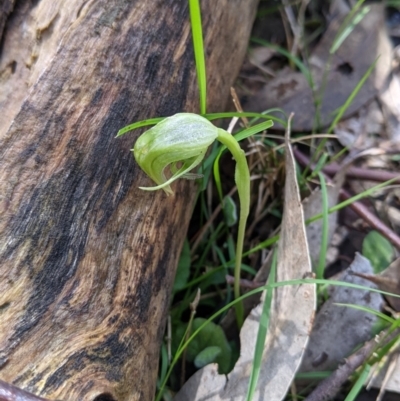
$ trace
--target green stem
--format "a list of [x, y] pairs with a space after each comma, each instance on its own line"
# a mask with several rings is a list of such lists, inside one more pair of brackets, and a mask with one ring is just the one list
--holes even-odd
[[[227, 147], [232, 154], [236, 162], [235, 181], [237, 186], [240, 204], [240, 214], [237, 239], [236, 248], [236, 253], [234, 273], [234, 291], [235, 299], [240, 298], [240, 279], [241, 265], [246, 224], [250, 206], [250, 173], [244, 151], [240, 147], [238, 143], [233, 137], [232, 135], [222, 129], [218, 129], [218, 140]], [[237, 322], [239, 327], [243, 326], [244, 316], [244, 310], [242, 301], [235, 304]]]

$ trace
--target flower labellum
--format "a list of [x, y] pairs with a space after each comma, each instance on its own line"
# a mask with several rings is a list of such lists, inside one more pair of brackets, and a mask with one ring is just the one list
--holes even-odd
[[[192, 178], [197, 176], [187, 173], [200, 164], [204, 157], [208, 148], [218, 136], [218, 128], [205, 118], [195, 114], [187, 113], [179, 113], [166, 118], [141, 135], [136, 142], [133, 150], [134, 156], [138, 164], [143, 170], [158, 186], [152, 187], [139, 187], [145, 190], [152, 190], [163, 189], [168, 195], [173, 193], [170, 184], [180, 177], [185, 178]], [[165, 171], [168, 165], [172, 174], [170, 178], [166, 178]]]

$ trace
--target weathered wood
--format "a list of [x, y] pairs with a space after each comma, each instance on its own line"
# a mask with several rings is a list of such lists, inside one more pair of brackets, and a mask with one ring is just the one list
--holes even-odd
[[[42, 397], [70, 400], [151, 400], [154, 394], [159, 352], [176, 264], [193, 206], [194, 182], [182, 181], [174, 185], [175, 195], [167, 198], [163, 192], [150, 193], [138, 190], [138, 186], [151, 184], [134, 162], [129, 151], [138, 133], [115, 140], [117, 130], [131, 121], [183, 111], [198, 111], [198, 101], [187, 2], [183, 0], [142, 1], [124, 0], [42, 0], [38, 2], [17, 2], [5, 28], [0, 63], [1, 78], [0, 85], [0, 378]], [[244, 55], [257, 0], [202, 0], [209, 85], [209, 111], [222, 110]]]
[[9, 15], [12, 11], [14, 7], [15, 0], [3, 0], [0, 4], [0, 37], [2, 36], [3, 30]]

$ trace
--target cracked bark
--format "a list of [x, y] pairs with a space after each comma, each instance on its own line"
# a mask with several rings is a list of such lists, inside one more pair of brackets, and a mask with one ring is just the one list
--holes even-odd
[[[175, 185], [175, 195], [167, 198], [163, 192], [151, 193], [138, 190], [138, 186], [150, 183], [135, 164], [129, 151], [139, 132], [115, 140], [116, 130], [131, 122], [151, 117], [170, 115], [178, 111], [198, 111], [198, 101], [187, 1], [60, 0], [16, 1], [5, 26], [0, 57], [0, 378], [40, 397], [67, 400], [151, 400], [154, 394], [159, 352], [176, 264], [191, 214], [195, 194], [193, 182], [182, 181]], [[209, 111], [222, 110], [245, 53], [257, 1], [203, 0], [202, 4], [209, 87]]]

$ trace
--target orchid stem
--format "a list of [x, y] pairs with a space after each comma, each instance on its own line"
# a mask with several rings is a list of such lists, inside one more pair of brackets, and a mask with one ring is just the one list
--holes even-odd
[[[244, 151], [240, 147], [238, 143], [231, 134], [222, 129], [218, 129], [218, 135], [217, 139], [226, 146], [233, 156], [236, 162], [235, 181], [238, 191], [240, 206], [240, 214], [237, 239], [236, 248], [236, 253], [234, 273], [234, 293], [235, 299], [240, 298], [240, 277], [245, 231], [246, 224], [250, 206], [250, 173]], [[235, 304], [236, 317], [239, 328], [243, 325], [244, 319], [244, 311], [243, 302], [241, 301]]]

